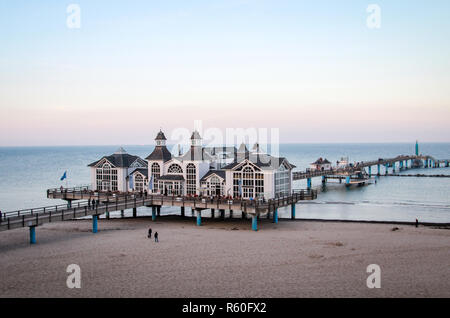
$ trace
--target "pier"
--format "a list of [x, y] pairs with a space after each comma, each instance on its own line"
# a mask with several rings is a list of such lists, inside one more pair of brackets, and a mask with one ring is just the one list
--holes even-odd
[[[185, 208], [190, 208], [192, 212], [196, 214], [196, 224], [201, 227], [202, 221], [202, 210], [210, 209], [213, 217], [216, 210], [220, 213], [221, 217], [225, 220], [225, 210], [241, 212], [243, 218], [249, 215], [252, 220], [252, 230], [257, 231], [258, 218], [265, 215], [269, 219], [271, 215], [274, 223], [278, 223], [278, 209], [282, 207], [291, 206], [292, 218], [295, 218], [295, 204], [303, 200], [314, 200], [317, 196], [317, 190], [302, 190], [294, 191], [292, 195], [264, 201], [252, 200], [209, 198], [180, 196], [146, 195], [142, 193], [121, 193], [115, 194], [90, 191], [86, 188], [76, 188], [72, 189], [48, 189], [47, 194], [48, 198], [67, 200], [67, 204], [8, 212], [4, 213], [0, 225], [0, 231], [29, 227], [31, 244], [36, 243], [36, 227], [41, 224], [75, 219], [92, 215], [92, 233], [98, 233], [98, 217], [104, 213], [108, 219], [110, 212], [133, 209], [133, 217], [137, 217], [137, 207], [152, 207], [152, 220], [155, 221], [160, 212], [162, 206], [173, 206], [180, 207], [180, 215], [185, 216]], [[90, 204], [91, 199], [98, 200], [99, 204], [94, 205]], [[73, 200], [87, 200], [74, 203]]]
[[[326, 183], [328, 179], [337, 179], [341, 184], [345, 179], [345, 186], [365, 184], [372, 175], [372, 167], [377, 167], [377, 175], [381, 176], [381, 166], [385, 167], [385, 176], [400, 176], [447, 177], [443, 175], [403, 175], [395, 173], [398, 166], [398, 171], [416, 167], [435, 168], [442, 166], [449, 167], [450, 159], [438, 160], [431, 156], [416, 155], [409, 156], [398, 156], [394, 158], [382, 159], [358, 163], [335, 169], [308, 171], [301, 172], [297, 171], [292, 172], [293, 180], [307, 179], [307, 189], [294, 190], [288, 195], [267, 200], [242, 198], [226, 198], [218, 196], [193, 196], [150, 194], [146, 192], [94, 191], [88, 187], [47, 189], [47, 198], [66, 200], [67, 204], [21, 210], [3, 213], [0, 222], [0, 231], [28, 227], [30, 232], [30, 244], [36, 243], [36, 227], [45, 223], [57, 222], [92, 216], [92, 232], [97, 233], [99, 216], [104, 214], [109, 219], [109, 212], [120, 211], [123, 218], [125, 210], [132, 209], [133, 217], [137, 217], [137, 208], [146, 206], [152, 209], [152, 220], [154, 221], [160, 216], [161, 206], [179, 207], [181, 217], [186, 216], [186, 208], [190, 208], [192, 216], [198, 226], [202, 226], [202, 211], [209, 209], [213, 219], [217, 210], [221, 218], [225, 219], [225, 211], [229, 211], [231, 218], [234, 212], [241, 213], [243, 218], [251, 217], [251, 230], [258, 231], [258, 219], [263, 216], [278, 224], [278, 208], [291, 206], [291, 218], [295, 219], [296, 204], [301, 201], [308, 200], [313, 200], [317, 198], [317, 190], [311, 188], [311, 179], [315, 177], [322, 177], [322, 184]], [[390, 174], [388, 168], [393, 169]], [[92, 200], [98, 203], [93, 205]]]
[[340, 168], [318, 171], [293, 171], [293, 180], [307, 180], [307, 188], [311, 190], [311, 179], [315, 177], [322, 177], [322, 182], [325, 183], [328, 178], [332, 179], [345, 180], [345, 185], [358, 184], [364, 184], [368, 179], [361, 176], [355, 176], [361, 173], [366, 173], [365, 168], [369, 169], [367, 173], [368, 177], [372, 177], [372, 167], [376, 167], [377, 171], [376, 175], [381, 177], [381, 167], [385, 167], [385, 175], [389, 177], [389, 167], [392, 171], [392, 175], [395, 175], [395, 171], [415, 168], [416, 162], [421, 162], [424, 168], [437, 168], [442, 166], [449, 167], [450, 159], [435, 159], [434, 157], [427, 155], [411, 155], [407, 156], [401, 155], [394, 158], [389, 158], [385, 159], [381, 158], [377, 160], [359, 162], [352, 166], [348, 166]]

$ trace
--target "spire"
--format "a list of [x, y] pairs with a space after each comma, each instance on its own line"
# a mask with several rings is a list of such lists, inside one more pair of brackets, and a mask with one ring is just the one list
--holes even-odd
[[164, 134], [161, 129], [160, 130], [157, 135], [155, 139], [157, 147], [158, 146], [165, 146], [166, 144], [166, 140], [167, 140]]
[[115, 152], [114, 154], [125, 154], [127, 153], [123, 147], [119, 147]]
[[201, 143], [202, 139], [198, 131], [196, 130], [192, 133], [191, 138], [191, 145], [194, 146], [201, 146]]

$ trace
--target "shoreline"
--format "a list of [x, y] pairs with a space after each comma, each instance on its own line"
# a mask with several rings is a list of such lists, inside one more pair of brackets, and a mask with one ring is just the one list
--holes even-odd
[[[277, 225], [266, 219], [261, 219], [258, 232], [251, 231], [251, 221], [239, 219], [205, 219], [201, 227], [196, 226], [194, 219], [175, 216], [162, 216], [153, 223], [150, 218], [100, 219], [98, 233], [93, 235], [91, 219], [50, 223], [36, 228], [37, 245], [28, 245], [28, 228], [0, 233], [0, 297], [152, 297], [196, 298], [314, 297], [450, 297], [450, 234], [449, 230], [423, 226], [397, 225], [398, 230], [393, 231], [393, 223], [353, 222], [298, 220], [291, 222], [282, 219]], [[382, 272], [382, 289], [369, 289], [366, 285], [367, 274], [366, 269], [369, 264], [379, 264]], [[66, 269], [69, 264], [78, 264], [82, 272], [82, 289], [70, 289], [66, 287], [67, 274]], [[148, 227], [160, 233], [159, 244], [147, 238]]]

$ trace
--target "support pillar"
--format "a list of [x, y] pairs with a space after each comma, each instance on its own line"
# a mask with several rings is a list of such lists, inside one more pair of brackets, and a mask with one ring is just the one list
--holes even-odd
[[370, 178], [372, 175], [372, 173], [371, 166], [368, 167], [368, 172]]
[[121, 218], [124, 218], [124, 210], [121, 210]]
[[68, 209], [72, 208], [72, 200], [67, 200], [67, 207]]
[[159, 218], [161, 210], [161, 206], [156, 206], [157, 211], [157, 215]]
[[224, 209], [220, 209], [220, 214], [222, 219], [225, 220], [225, 210]]
[[349, 185], [350, 184], [350, 180], [351, 180], [350, 176], [347, 176], [346, 179], [346, 185]]
[[185, 215], [185, 207], [181, 207], [181, 216], [184, 217]]
[[197, 226], [201, 226], [201, 210], [197, 210]]
[[403, 161], [400, 161], [399, 164], [399, 169], [400, 171], [403, 170]]
[[388, 169], [389, 165], [387, 163], [385, 166], [385, 174], [388, 175]]
[[233, 210], [230, 210], [230, 219], [233, 218]]
[[322, 184], [325, 185], [326, 183], [326, 176], [322, 176]]
[[97, 215], [93, 215], [92, 217], [93, 233], [97, 233], [98, 231], [98, 217]]
[[256, 215], [252, 215], [252, 230], [254, 231], [258, 231], [257, 222], [257, 217]]
[[215, 209], [211, 209], [211, 218], [214, 219], [215, 217]]
[[276, 208], [274, 212], [273, 219], [273, 223], [276, 223], [277, 225], [278, 221], [278, 209]]
[[156, 221], [156, 206], [152, 206], [152, 221]]
[[291, 219], [295, 220], [294, 219], [296, 218], [295, 213], [296, 215], [296, 204], [294, 203], [292, 204], [291, 205]]
[[396, 165], [396, 163], [394, 162], [392, 163], [393, 173], [395, 173]]
[[307, 178], [307, 189], [311, 189], [312, 185], [311, 178]]
[[36, 226], [30, 226], [29, 228], [30, 244], [36, 244], [36, 232], [35, 230]]
[[137, 208], [135, 208], [137, 207], [133, 208], [133, 217], [136, 218], [137, 216]]
[[449, 162], [447, 161], [445, 161], [445, 167], [449, 167]]
[[246, 218], [246, 216], [245, 212], [242, 211], [241, 218], [244, 219]]
[[377, 175], [380, 176], [381, 174], [381, 166], [379, 163], [377, 166]]
[[108, 210], [105, 214], [106, 215], [106, 219], [110, 219], [110, 214]]

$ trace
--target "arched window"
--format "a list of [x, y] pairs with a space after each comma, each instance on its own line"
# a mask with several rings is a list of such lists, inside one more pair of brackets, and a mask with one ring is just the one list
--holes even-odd
[[134, 175], [134, 190], [139, 192], [144, 190], [144, 179], [141, 174], [138, 173]]
[[223, 183], [222, 185], [221, 179], [216, 176], [212, 176], [210, 179], [210, 195], [216, 195], [218, 196], [223, 195]]
[[151, 173], [154, 178], [154, 180], [158, 179], [160, 175], [160, 165], [157, 163], [153, 163], [151, 167]]
[[101, 168], [102, 169], [97, 169], [97, 189], [101, 191], [110, 191], [108, 190], [116, 191], [118, 190], [118, 188], [117, 169], [112, 168], [110, 164], [106, 161]]
[[196, 193], [196, 169], [195, 165], [191, 163], [192, 164], [188, 164], [186, 168], [186, 178], [187, 194], [190, 195], [195, 195]]
[[243, 179], [242, 183], [243, 197], [245, 198], [249, 198], [254, 197], [254, 171], [252, 167], [248, 166], [243, 169]]
[[182, 168], [177, 164], [173, 164], [169, 166], [168, 171], [169, 174], [182, 174], [183, 172]]

